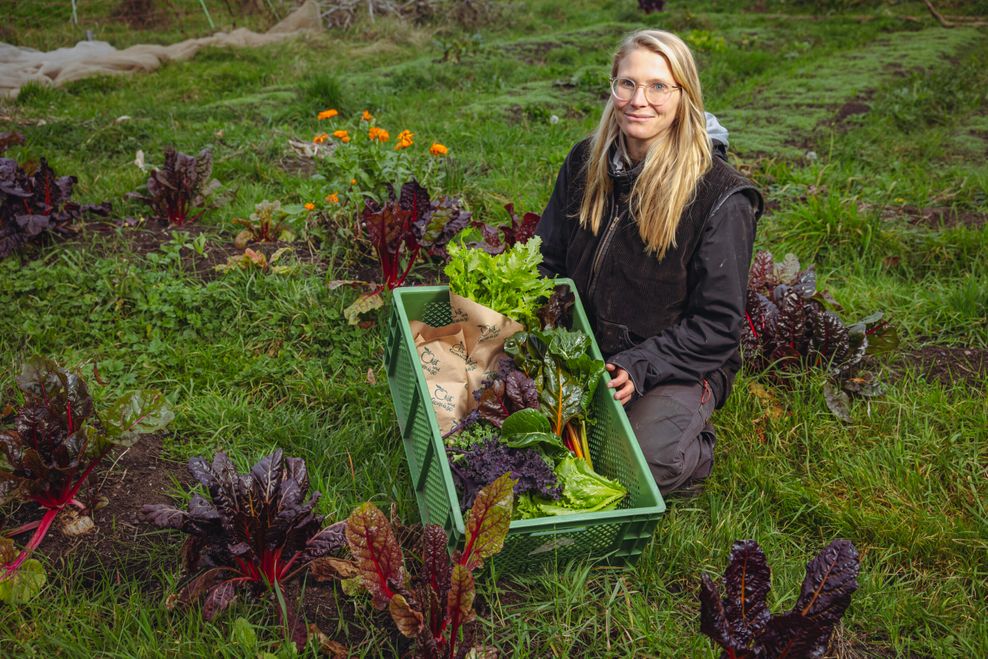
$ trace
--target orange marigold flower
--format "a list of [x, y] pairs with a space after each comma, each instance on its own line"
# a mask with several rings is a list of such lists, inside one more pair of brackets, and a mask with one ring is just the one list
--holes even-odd
[[350, 185], [355, 185], [357, 184], [357, 180], [356, 178], [352, 178], [350, 182]]
[[394, 150], [400, 150], [409, 147], [413, 145], [413, 133], [408, 130], [403, 130], [397, 137], [397, 143]]
[[335, 109], [328, 109], [321, 112], [317, 114], [317, 120], [322, 120], [329, 119], [335, 117], [340, 113]]
[[349, 137], [348, 132], [347, 130], [337, 130], [332, 133], [334, 137], [342, 139], [345, 138]]
[[304, 208], [309, 211], [315, 210], [315, 204], [311, 202], [308, 202], [304, 204]]
[[374, 117], [368, 110], [364, 110], [361, 117], [362, 120], [368, 122], [373, 121]]
[[317, 144], [321, 144], [327, 141], [330, 136], [326, 133], [320, 133], [313, 138], [313, 143]]
[[385, 130], [381, 128], [375, 127], [371, 127], [368, 133], [368, 136], [371, 141], [377, 140], [383, 143], [389, 141], [390, 137], [389, 133]]
[[448, 151], [447, 147], [439, 143], [433, 143], [429, 150], [430, 154], [437, 156], [443, 156], [447, 155]]
[[339, 202], [339, 197], [337, 193], [331, 193], [325, 197], [325, 201], [329, 203], [338, 204]]

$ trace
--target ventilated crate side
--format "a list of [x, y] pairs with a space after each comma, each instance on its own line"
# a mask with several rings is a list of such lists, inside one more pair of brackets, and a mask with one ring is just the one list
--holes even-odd
[[[588, 425], [588, 439], [595, 468], [602, 475], [619, 480], [630, 492], [617, 510], [512, 522], [503, 550], [493, 561], [498, 570], [521, 572], [539, 568], [546, 564], [591, 556], [619, 563], [633, 563], [649, 540], [664, 506], [623, 410], [601, 382], [591, 407], [595, 423]], [[463, 524], [444, 449], [407, 321], [421, 320], [435, 327], [451, 322], [447, 287], [418, 287], [396, 289], [387, 350], [389, 380], [416, 496], [423, 522], [441, 524], [449, 531], [452, 545], [462, 544]], [[593, 336], [578, 298], [574, 313], [574, 327]], [[594, 342], [592, 351], [598, 359], [601, 355]]]

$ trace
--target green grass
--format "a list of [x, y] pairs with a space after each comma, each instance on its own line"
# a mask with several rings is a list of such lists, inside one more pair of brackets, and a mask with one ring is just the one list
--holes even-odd
[[[733, 161], [762, 186], [774, 209], [761, 220], [756, 246], [816, 264], [820, 284], [839, 300], [849, 321], [882, 309], [898, 328], [906, 351], [928, 344], [988, 349], [988, 196], [985, 29], [941, 29], [918, 3], [828, 2], [821, 17], [817, 3], [768, 2], [766, 13], [748, 12], [739, 2], [669, 3], [665, 12], [642, 18], [631, 0], [512, 3], [493, 23], [465, 32], [450, 19], [414, 26], [387, 17], [257, 50], [209, 49], [147, 75], [90, 78], [58, 89], [29, 86], [16, 101], [0, 101], [0, 131], [18, 129], [28, 141], [5, 154], [23, 161], [45, 156], [57, 172], [79, 176], [76, 196], [83, 202], [113, 201], [115, 217], [146, 215], [146, 209], [123, 196], [145, 180], [133, 161], [138, 149], [154, 164], [169, 143], [188, 153], [210, 145], [228, 201], [202, 219], [207, 253], [233, 240], [232, 217], [244, 217], [264, 198], [295, 204], [329, 192], [292, 166], [287, 139], [309, 139], [318, 128], [314, 113], [331, 106], [349, 115], [369, 108], [392, 133], [409, 127], [419, 144], [446, 143], [457, 172], [452, 188], [482, 220], [498, 219], [507, 200], [523, 211], [542, 209], [567, 150], [595, 126], [611, 52], [622, 34], [642, 24], [677, 30], [696, 47], [708, 106], [731, 131]], [[988, 514], [988, 381], [928, 382], [914, 363], [881, 366], [889, 391], [869, 404], [856, 402], [846, 426], [827, 413], [819, 373], [770, 387], [784, 414], [772, 420], [742, 374], [727, 405], [716, 414], [717, 464], [703, 496], [673, 501], [637, 566], [624, 571], [583, 562], [523, 578], [483, 579], [482, 634], [506, 656], [716, 656], [699, 629], [696, 593], [701, 572], [721, 574], [734, 539], [758, 538], [773, 569], [772, 609], [782, 610], [795, 602], [806, 561], [836, 536], [851, 539], [862, 553], [861, 586], [835, 639], [835, 656], [988, 656]], [[294, 274], [231, 273], [203, 280], [182, 265], [192, 253], [182, 235], [144, 257], [129, 248], [128, 229], [44, 248], [36, 261], [0, 261], [0, 402], [12, 401], [14, 365], [35, 351], [69, 364], [100, 364], [102, 400], [128, 387], [151, 386], [166, 390], [178, 414], [163, 451], [177, 461], [223, 449], [244, 467], [275, 446], [306, 459], [323, 513], [340, 519], [359, 501], [396, 502], [404, 519], [418, 518], [382, 367], [386, 311], [368, 331], [347, 325], [342, 314], [357, 292], [326, 285], [361, 259], [347, 240], [322, 245], [323, 266], [304, 265]], [[160, 565], [161, 589], [72, 566], [55, 574], [35, 602], [0, 609], [0, 655], [254, 656], [261, 651], [286, 654], [267, 606], [244, 602], [215, 622], [162, 605], [176, 585], [177, 537], [157, 533], [147, 561]], [[198, 2], [174, 0], [187, 13], [184, 22], [136, 32], [105, 18], [114, 2], [80, 3], [81, 27], [72, 26], [67, 14], [11, 3], [5, 40], [40, 48], [71, 45], [88, 25], [119, 46], [209, 33]], [[396, 651], [366, 606], [358, 618], [369, 630], [362, 642], [326, 628], [360, 656], [390, 656]], [[943, 227], [913, 220], [906, 207], [947, 209], [949, 217], [982, 218]], [[441, 42], [470, 36], [458, 62], [442, 62]], [[937, 3], [946, 14], [987, 12], [980, 3]], [[840, 108], [853, 100], [869, 110], [835, 121]], [[264, 30], [272, 19], [257, 13], [246, 24]], [[231, 18], [210, 1], [214, 20], [227, 26]]]

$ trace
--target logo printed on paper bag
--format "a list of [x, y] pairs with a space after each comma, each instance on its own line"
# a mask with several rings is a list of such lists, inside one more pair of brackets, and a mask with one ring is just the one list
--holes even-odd
[[454, 408], [453, 401], [453, 397], [441, 384], [436, 384], [431, 397], [433, 405], [450, 413]]
[[479, 342], [482, 342], [496, 339], [501, 333], [499, 328], [495, 325], [478, 324], [477, 326], [480, 330]]
[[434, 375], [438, 373], [440, 369], [439, 360], [429, 347], [425, 347], [421, 352], [420, 357], [423, 369], [428, 375]]
[[468, 372], [475, 370], [477, 367], [476, 361], [469, 357], [467, 354], [465, 346], [463, 342], [458, 342], [458, 343], [450, 347], [450, 352], [464, 360]]
[[464, 322], [468, 319], [468, 315], [462, 308], [455, 306], [451, 306], [451, 314], [452, 322], [457, 323]]

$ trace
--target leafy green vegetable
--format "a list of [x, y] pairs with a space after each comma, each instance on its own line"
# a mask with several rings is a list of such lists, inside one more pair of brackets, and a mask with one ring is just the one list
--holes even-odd
[[519, 497], [516, 507], [516, 519], [523, 519], [556, 515], [597, 512], [616, 508], [617, 504], [626, 496], [627, 491], [620, 482], [605, 477], [593, 471], [586, 461], [573, 456], [569, 456], [560, 461], [555, 468], [556, 475], [563, 488], [562, 497], [559, 501], [554, 501], [537, 496], [527, 495]]
[[541, 240], [537, 236], [523, 243], [516, 244], [504, 252], [493, 256], [480, 249], [471, 249], [453, 244], [449, 245], [450, 261], [443, 271], [449, 277], [451, 291], [496, 311], [529, 327], [540, 327], [536, 313], [541, 305], [541, 301], [549, 296], [553, 289], [553, 282], [540, 276], [537, 268], [542, 259], [540, 250]]
[[548, 417], [551, 431], [563, 439], [564, 444], [592, 467], [586, 433], [586, 424], [590, 405], [605, 368], [603, 362], [590, 357], [591, 338], [584, 333], [559, 328], [521, 332], [508, 339], [505, 344], [505, 351], [514, 357], [517, 366], [527, 375], [535, 380], [541, 411]]

